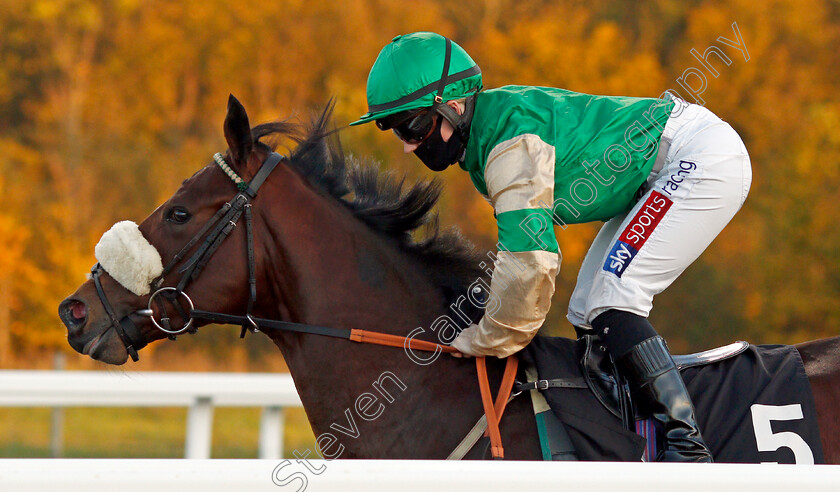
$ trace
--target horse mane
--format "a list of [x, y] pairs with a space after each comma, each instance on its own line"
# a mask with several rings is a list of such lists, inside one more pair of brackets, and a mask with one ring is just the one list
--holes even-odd
[[[273, 151], [285, 137], [297, 143], [286, 162], [307, 179], [312, 186], [337, 200], [371, 229], [392, 239], [402, 251], [417, 261], [434, 284], [443, 290], [448, 302], [465, 293], [469, 284], [487, 275], [479, 265], [483, 258], [473, 245], [454, 227], [441, 231], [437, 212], [433, 210], [442, 193], [442, 183], [439, 179], [423, 180], [407, 185], [405, 177], [390, 171], [381, 171], [371, 162], [364, 162], [344, 154], [335, 129], [330, 129], [334, 104], [331, 100], [324, 110], [307, 126], [283, 121], [261, 124], [252, 129], [253, 140]], [[476, 322], [480, 312], [467, 313]]]

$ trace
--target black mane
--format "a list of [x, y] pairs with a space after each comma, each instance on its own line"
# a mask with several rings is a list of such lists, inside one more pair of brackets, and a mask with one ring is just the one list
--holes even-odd
[[[363, 163], [344, 155], [335, 130], [329, 130], [333, 107], [331, 102], [308, 128], [288, 122], [273, 122], [253, 127], [252, 132], [255, 142], [264, 137], [271, 137], [265, 145], [274, 150], [284, 137], [297, 143], [287, 162], [307, 179], [310, 184], [336, 199], [352, 211], [355, 216], [376, 231], [393, 239], [403, 251], [418, 261], [432, 281], [443, 290], [447, 298], [452, 300], [465, 292], [469, 284], [486, 275], [479, 265], [483, 258], [470, 242], [464, 238], [456, 228], [440, 231], [437, 212], [432, 211], [442, 192], [442, 184], [438, 179], [420, 181], [407, 186], [405, 179], [392, 172], [383, 172], [370, 163]], [[415, 237], [421, 228], [424, 234]]]

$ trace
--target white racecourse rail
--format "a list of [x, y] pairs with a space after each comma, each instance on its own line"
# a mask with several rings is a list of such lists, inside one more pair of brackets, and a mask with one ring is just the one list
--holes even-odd
[[778, 491], [837, 491], [840, 487], [840, 465], [732, 465], [728, 464], [517, 462], [492, 461], [474, 462], [362, 460], [310, 461], [309, 466], [320, 471], [318, 475], [302, 472], [296, 480], [276, 480], [275, 476], [288, 477], [285, 469], [275, 475], [275, 471], [282, 462], [274, 460], [163, 460], [14, 459], [0, 461], [0, 489], [12, 491], [55, 491], [72, 492], [125, 491], [184, 492], [192, 490], [206, 492], [222, 491], [347, 492], [396, 491], [404, 492], [473, 491], [487, 492], [506, 491], [622, 491], [667, 492]]
[[[283, 409], [287, 407], [300, 407], [301, 403], [290, 375], [286, 374], [136, 372], [110, 371], [33, 371], [1, 370], [0, 375], [0, 407], [68, 407], [72, 406], [91, 407], [189, 407], [186, 430], [185, 458], [210, 458], [213, 407], [262, 407], [259, 458], [279, 459], [282, 455], [283, 424], [284, 420]], [[5, 490], [0, 483], [0, 490]]]

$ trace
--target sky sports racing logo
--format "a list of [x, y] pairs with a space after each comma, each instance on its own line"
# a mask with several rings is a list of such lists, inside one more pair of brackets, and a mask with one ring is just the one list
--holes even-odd
[[603, 269], [620, 277], [624, 272], [638, 252], [645, 243], [670, 207], [673, 202], [658, 191], [653, 191], [644, 204], [621, 234], [611, 250], [605, 262]]

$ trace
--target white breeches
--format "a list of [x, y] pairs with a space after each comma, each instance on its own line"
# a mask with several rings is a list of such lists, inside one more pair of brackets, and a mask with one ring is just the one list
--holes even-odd
[[647, 182], [647, 191], [629, 212], [612, 218], [601, 229], [590, 248], [580, 269], [575, 289], [570, 299], [567, 318], [574, 326], [589, 327], [592, 319], [608, 309], [624, 310], [647, 318], [651, 309], [654, 296], [668, 287], [709, 245], [738, 211], [746, 199], [752, 179], [750, 160], [744, 144], [733, 128], [704, 107], [679, 102], [664, 129], [662, 140], [664, 145], [670, 144], [661, 170], [652, 172]]

